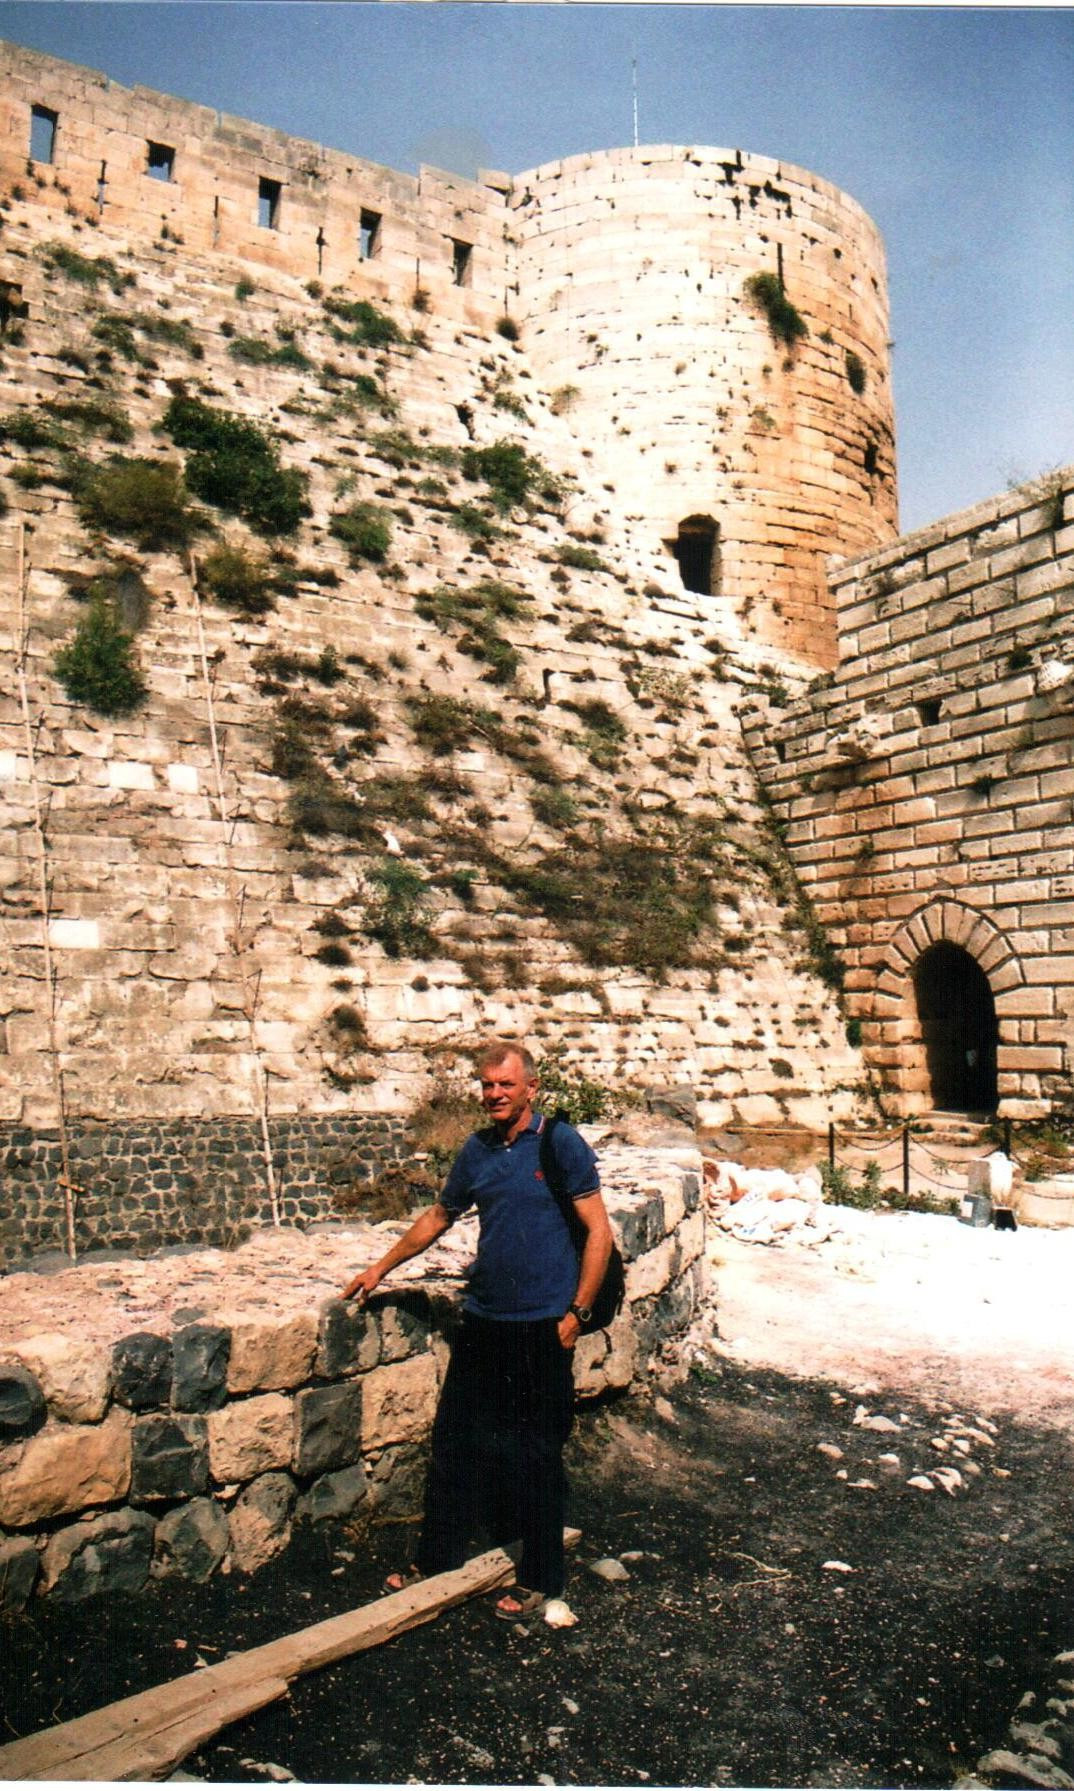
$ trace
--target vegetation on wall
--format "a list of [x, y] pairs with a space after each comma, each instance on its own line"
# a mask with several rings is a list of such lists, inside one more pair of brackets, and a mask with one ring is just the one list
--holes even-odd
[[88, 589], [87, 607], [70, 642], [59, 650], [52, 665], [69, 699], [105, 717], [128, 714], [142, 703], [148, 691], [136, 660], [133, 633], [122, 625], [117, 600], [107, 580], [99, 580]]
[[174, 549], [188, 545], [201, 524], [191, 507], [179, 464], [142, 457], [114, 456], [99, 466], [84, 461], [70, 470], [71, 482], [80, 516], [89, 529], [130, 538], [143, 550]]
[[778, 275], [768, 272], [761, 272], [751, 276], [746, 280], [744, 289], [747, 297], [764, 315], [773, 339], [791, 350], [809, 334], [808, 326], [801, 314], [787, 296], [783, 282]]
[[267, 432], [246, 419], [181, 393], [171, 399], [163, 418], [163, 427], [177, 445], [187, 450], [186, 479], [191, 490], [204, 501], [246, 520], [257, 532], [267, 536], [293, 533], [309, 510], [305, 475], [296, 469], [285, 469], [280, 465], [278, 444]]

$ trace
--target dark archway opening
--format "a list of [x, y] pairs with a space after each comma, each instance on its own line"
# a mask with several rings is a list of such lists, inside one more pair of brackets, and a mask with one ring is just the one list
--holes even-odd
[[692, 516], [679, 523], [677, 535], [669, 544], [678, 564], [685, 589], [698, 594], [709, 595], [719, 594], [720, 586], [719, 528], [712, 518], [703, 516]]
[[980, 1113], [993, 1112], [997, 1104], [997, 1025], [994, 998], [987, 978], [969, 952], [943, 941], [925, 951], [914, 968], [913, 979], [920, 1028], [925, 1049], [933, 1106], [938, 1110]]

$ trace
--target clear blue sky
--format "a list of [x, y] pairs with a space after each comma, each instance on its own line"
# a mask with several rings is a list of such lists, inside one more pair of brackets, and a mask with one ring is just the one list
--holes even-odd
[[54, 4], [49, 0], [0, 2], [0, 35], [102, 70], [123, 84], [138, 83], [212, 105], [408, 171], [425, 159], [472, 173], [479, 163], [513, 172], [568, 154], [632, 141], [631, 62], [637, 57], [641, 141], [740, 147], [804, 165], [852, 194], [875, 219], [887, 240], [903, 528], [911, 529], [1074, 458], [1074, 9], [454, 4], [188, 3]]

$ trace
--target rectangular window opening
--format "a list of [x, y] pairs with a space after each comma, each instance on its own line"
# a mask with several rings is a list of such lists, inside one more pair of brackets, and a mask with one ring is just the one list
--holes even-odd
[[924, 726], [934, 726], [938, 724], [941, 718], [942, 702], [940, 698], [924, 698], [919, 700], [916, 705], [920, 722]]
[[51, 164], [54, 160], [58, 119], [58, 114], [50, 108], [40, 105], [32, 105], [31, 112], [30, 157], [36, 163]]
[[175, 147], [149, 140], [147, 144], [147, 158], [145, 171], [150, 177], [169, 184], [174, 180]]
[[452, 239], [452, 278], [454, 286], [463, 287], [470, 285], [470, 279], [473, 244]]
[[280, 182], [262, 176], [259, 180], [258, 197], [258, 226], [274, 230], [278, 228], [282, 188]]
[[363, 208], [360, 215], [359, 246], [359, 256], [362, 261], [376, 258], [380, 248], [381, 214]]

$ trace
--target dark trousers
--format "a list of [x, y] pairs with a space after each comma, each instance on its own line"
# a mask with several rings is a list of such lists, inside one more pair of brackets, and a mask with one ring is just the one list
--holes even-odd
[[416, 1561], [426, 1575], [463, 1565], [471, 1538], [484, 1527], [498, 1546], [522, 1538], [517, 1582], [551, 1597], [561, 1595], [564, 1583], [563, 1532], [566, 1497], [562, 1452], [573, 1423], [572, 1353], [559, 1344], [556, 1319], [521, 1323], [490, 1321], [464, 1315], [454, 1343], [433, 1430], [423, 1526]]

